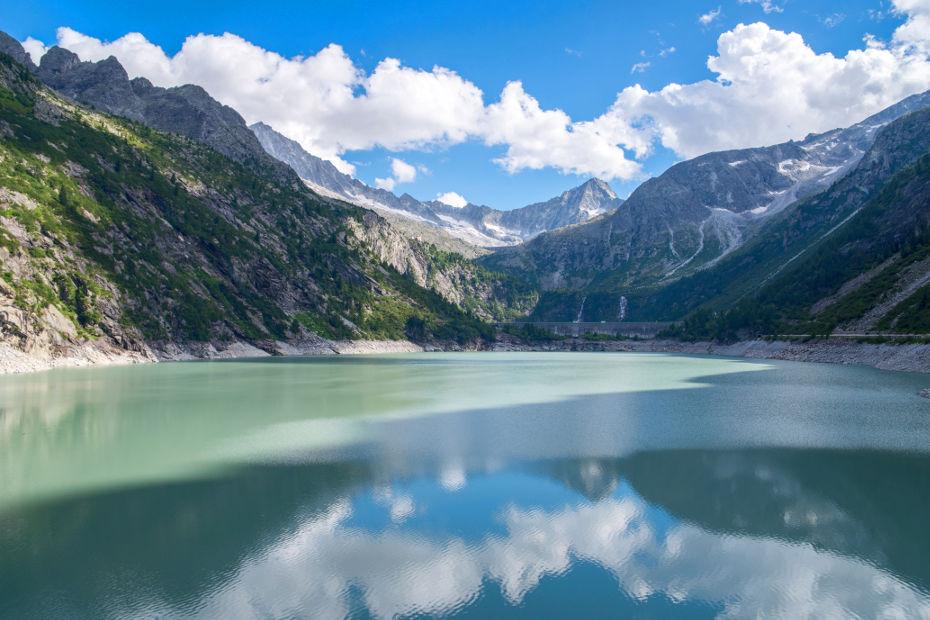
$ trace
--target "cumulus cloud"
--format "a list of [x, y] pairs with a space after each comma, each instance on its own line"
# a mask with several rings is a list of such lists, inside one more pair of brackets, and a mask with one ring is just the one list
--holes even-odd
[[554, 167], [565, 173], [589, 174], [605, 178], [629, 178], [640, 172], [639, 164], [627, 158], [617, 144], [625, 144], [623, 132], [602, 132], [591, 122], [574, 122], [564, 111], [543, 109], [535, 98], [526, 93], [521, 82], [515, 81], [506, 85], [498, 102], [488, 106], [483, 132], [487, 145], [508, 145], [505, 154], [494, 160], [511, 173], [524, 169], [536, 169]]
[[[394, 151], [447, 146], [473, 138], [484, 139], [495, 145], [504, 129], [494, 124], [500, 114], [489, 120], [482, 90], [450, 69], [437, 66], [428, 71], [403, 66], [397, 58], [384, 58], [369, 75], [357, 67], [339, 45], [331, 44], [312, 56], [287, 58], [261, 48], [233, 34], [188, 36], [178, 53], [171, 57], [139, 33], [131, 33], [108, 43], [68, 28], [58, 29], [58, 44], [74, 52], [84, 60], [101, 60], [111, 55], [116, 56], [131, 76], [144, 76], [160, 87], [190, 83], [199, 84], [220, 101], [238, 110], [249, 123], [260, 120], [267, 122], [312, 153], [331, 161], [344, 172], [352, 172], [354, 168], [340, 157], [346, 152], [380, 146]], [[549, 162], [536, 144], [513, 144], [515, 152], [538, 151], [532, 162], [535, 167], [553, 166], [565, 172], [601, 173], [606, 170], [638, 170], [636, 165], [627, 163], [621, 146], [605, 142], [609, 136], [572, 137], [572, 123], [562, 111], [553, 111], [562, 122], [559, 151], [573, 147], [584, 148], [593, 140], [600, 140], [597, 151], [601, 159], [593, 169], [567, 162], [564, 156]], [[500, 162], [511, 172], [520, 171], [522, 158], [505, 156]], [[404, 180], [396, 176], [377, 180], [386, 189]], [[38, 41], [31, 45], [38, 56], [45, 51]], [[590, 162], [591, 155], [578, 154]]]
[[77, 53], [83, 60], [100, 60], [114, 54], [132, 76], [145, 76], [158, 86], [173, 86], [191, 82], [203, 86], [211, 95], [240, 112], [248, 122], [266, 121], [313, 153], [336, 163], [344, 171], [351, 167], [339, 157], [347, 151], [383, 147], [394, 150], [460, 142], [468, 138], [481, 117], [484, 108], [482, 91], [452, 71], [438, 66], [428, 71], [405, 67], [395, 58], [383, 59], [369, 75], [358, 69], [339, 45], [331, 44], [311, 56], [286, 58], [229, 33], [218, 36], [201, 34], [188, 37], [177, 54], [169, 56], [139, 33], [131, 33], [109, 43], [64, 27], [58, 30], [59, 45]]
[[390, 177], [385, 178], [377, 177], [375, 179], [375, 185], [377, 188], [386, 190], [390, 192], [395, 188], [396, 182], [394, 178]]
[[[393, 151], [440, 148], [474, 139], [505, 150], [494, 160], [508, 172], [544, 168], [611, 179], [631, 179], [642, 173], [639, 161], [659, 143], [686, 158], [715, 150], [771, 144], [854, 123], [905, 97], [930, 88], [930, 0], [893, 0], [892, 12], [905, 19], [887, 43], [869, 36], [861, 47], [842, 56], [814, 51], [800, 35], [771, 28], [766, 23], [741, 24], [719, 35], [716, 52], [706, 63], [714, 78], [686, 84], [671, 83], [653, 92], [637, 84], [621, 90], [608, 110], [592, 120], [573, 120], [564, 110], [543, 108], [518, 80], [507, 83], [496, 101], [486, 103], [483, 91], [451, 69], [436, 66], [428, 70], [408, 67], [392, 57], [381, 60], [370, 73], [358, 68], [339, 45], [332, 44], [311, 55], [285, 58], [232, 34], [190, 36], [173, 57], [135, 32], [108, 43], [67, 28], [58, 30], [58, 43], [90, 61], [115, 55], [133, 76], [145, 76], [160, 86], [197, 83], [222, 102], [236, 108], [248, 122], [264, 121], [350, 174], [353, 167], [341, 158], [347, 152], [381, 147]], [[400, 159], [391, 176], [377, 180], [380, 187], [391, 188], [416, 177]], [[764, 0], [740, 0], [757, 4], [767, 13], [780, 12], [782, 4]], [[43, 43], [29, 38], [26, 47], [35, 60], [46, 50]], [[719, 7], [698, 18], [705, 26], [719, 19]], [[646, 69], [645, 61], [633, 67], [635, 73]], [[666, 55], [674, 49], [663, 45]]]
[[417, 174], [417, 168], [397, 158], [392, 158], [391, 163], [392, 172], [395, 179], [400, 183], [409, 183], [415, 181]]
[[34, 63], [38, 63], [41, 58], [47, 52], [47, 47], [40, 41], [28, 36], [26, 40], [21, 42], [24, 49], [33, 61]]
[[907, 21], [895, 31], [893, 38], [895, 44], [925, 54], [930, 53], [930, 0], [892, 0], [894, 14], [907, 17]]
[[[772, 144], [854, 123], [912, 94], [930, 88], [930, 62], [920, 44], [924, 43], [922, 20], [929, 12], [908, 4], [908, 21], [896, 31], [892, 45], [883, 45], [873, 40], [861, 49], [850, 51], [843, 57], [815, 52], [799, 34], [776, 30], [761, 22], [738, 26], [718, 37], [718, 54], [709, 58], [707, 65], [717, 78], [689, 84], [671, 84], [652, 92], [638, 85], [621, 90], [611, 108], [593, 123], [604, 131], [622, 130], [639, 132], [642, 143], [658, 142], [687, 158], [716, 150]], [[918, 0], [897, 0], [901, 3], [914, 3]]]
[[[392, 176], [385, 178], [376, 178], [375, 183], [376, 187], [392, 192], [396, 185], [415, 181], [418, 172], [418, 168], [398, 158], [391, 158], [391, 166]], [[419, 168], [426, 171], [425, 166]]]
[[457, 208], [464, 208], [468, 203], [467, 199], [455, 192], [446, 192], [437, 195], [436, 200], [444, 204]]
[[[622, 147], [609, 136], [585, 130], [584, 123], [573, 123], [562, 110], [542, 111], [534, 99], [527, 96], [528, 107], [510, 106], [503, 99], [512, 95], [512, 88], [502, 95], [502, 106], [486, 108], [482, 90], [450, 69], [437, 66], [428, 71], [403, 66], [398, 59], [384, 58], [369, 75], [356, 66], [341, 47], [333, 43], [311, 56], [287, 58], [261, 48], [233, 34], [188, 36], [177, 55], [169, 56], [139, 33], [131, 33], [108, 43], [69, 28], [58, 29], [58, 44], [78, 54], [82, 59], [96, 61], [114, 54], [132, 76], [144, 76], [160, 87], [192, 83], [201, 85], [214, 97], [239, 111], [249, 123], [262, 120], [296, 141], [312, 153], [330, 160], [346, 173], [354, 168], [340, 157], [346, 152], [380, 146], [394, 151], [453, 145], [469, 139], [483, 139], [490, 144], [501, 144], [501, 136], [510, 134], [509, 152], [498, 161], [511, 173], [527, 167], [554, 167], [562, 171], [628, 178], [640, 168], [627, 160]], [[522, 128], [537, 125], [544, 117], [551, 136], [556, 139], [558, 156], [550, 160], [536, 138], [521, 131], [509, 131], [499, 123], [517, 120]], [[387, 188], [404, 181], [395, 173], [395, 177], [379, 179], [379, 186]], [[526, 112], [528, 118], [515, 118], [500, 113], [504, 106], [510, 113]], [[41, 42], [31, 44], [41, 56]], [[583, 152], [593, 145], [595, 154]]]

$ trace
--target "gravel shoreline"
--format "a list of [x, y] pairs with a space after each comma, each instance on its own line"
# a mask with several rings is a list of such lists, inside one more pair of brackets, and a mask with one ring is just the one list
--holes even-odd
[[74, 346], [53, 354], [45, 351], [34, 353], [27, 353], [6, 344], [0, 344], [0, 375], [28, 373], [60, 368], [135, 364], [157, 361], [149, 354], [88, 345]]
[[[515, 342], [497, 342], [488, 350], [495, 351], [578, 351], [678, 353], [826, 363], [865, 365], [885, 370], [930, 373], [930, 344], [878, 344], [838, 341], [746, 341], [728, 345], [705, 342], [691, 343], [661, 340], [587, 342], [583, 340], [566, 340], [529, 345]], [[214, 344], [200, 344], [183, 347], [169, 345], [143, 352], [128, 351], [89, 344], [73, 347], [57, 352], [26, 353], [8, 345], [0, 344], [0, 375], [41, 371], [56, 368], [95, 366], [203, 359], [223, 359], [271, 356], [269, 352], [245, 343], [236, 342], [219, 349]], [[284, 356], [384, 354], [422, 352], [424, 348], [409, 341], [328, 341], [320, 339], [299, 344], [273, 343], [273, 353]], [[930, 398], [930, 388], [923, 395]]]
[[[0, 344], [0, 375], [37, 372], [60, 368], [119, 365], [205, 359], [228, 359], [269, 357], [273, 354], [247, 343], [236, 342], [219, 349], [212, 343], [200, 343], [183, 347], [175, 345], [168, 345], [143, 352], [126, 351], [92, 344], [70, 347], [55, 352], [47, 351], [25, 352], [6, 344]], [[330, 341], [320, 340], [295, 345], [281, 342], [275, 343], [274, 350], [277, 355], [287, 356], [384, 354], [422, 352], [423, 347], [408, 341]]]
[[667, 340], [642, 340], [590, 342], [582, 340], [569, 340], [533, 345], [503, 342], [494, 346], [495, 351], [596, 351], [674, 353], [769, 359], [808, 362], [863, 365], [885, 370], [930, 373], [930, 344], [880, 344], [840, 341], [773, 341], [751, 340], [726, 345], [708, 342], [697, 342], [693, 343]]

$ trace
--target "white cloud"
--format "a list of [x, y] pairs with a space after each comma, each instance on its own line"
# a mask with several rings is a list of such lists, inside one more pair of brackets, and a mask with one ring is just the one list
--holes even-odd
[[386, 190], [390, 192], [395, 188], [396, 182], [394, 178], [388, 177], [386, 178], [375, 178], [375, 185], [377, 188]]
[[713, 9], [706, 13], [699, 16], [698, 20], [701, 25], [708, 26], [719, 18], [722, 9], [719, 5], [717, 8]]
[[[418, 168], [398, 158], [391, 158], [391, 166], [392, 176], [385, 178], [375, 178], [375, 186], [378, 188], [393, 191], [397, 184], [414, 182], [418, 172]], [[420, 166], [419, 168], [428, 171], [425, 167]]]
[[379, 145], [392, 150], [456, 143], [467, 139], [479, 122], [484, 108], [481, 90], [451, 70], [440, 67], [425, 71], [402, 66], [399, 60], [386, 57], [369, 75], [357, 68], [341, 47], [332, 43], [312, 56], [287, 58], [263, 49], [229, 32], [220, 36], [202, 34], [188, 37], [177, 54], [170, 57], [140, 34], [132, 32], [108, 44], [65, 27], [58, 30], [59, 45], [77, 53], [84, 60], [100, 60], [114, 54], [132, 76], [143, 76], [163, 87], [195, 82], [216, 98], [240, 112], [248, 122], [263, 120], [297, 141], [309, 151], [336, 163], [343, 171], [352, 167], [339, 156], [347, 151], [368, 149]]
[[893, 38], [895, 44], [924, 54], [930, 53], [930, 0], [892, 0], [894, 14], [907, 17], [907, 21], [895, 31]]
[[437, 195], [436, 200], [449, 206], [457, 208], [463, 208], [469, 203], [463, 196], [455, 192], [445, 192]]
[[780, 13], [784, 11], [784, 7], [772, 0], [739, 0], [740, 4], [758, 4], [766, 14], [775, 13]]
[[31, 37], [27, 37], [27, 39], [21, 43], [25, 51], [27, 52], [34, 63], [38, 63], [41, 58], [47, 52], [47, 47], [40, 41]]
[[409, 183], [415, 181], [417, 174], [417, 168], [397, 158], [392, 158], [391, 163], [392, 172], [394, 177], [398, 183]]
[[640, 62], [634, 64], [631, 68], [631, 74], [643, 73], [651, 67], [651, 62], [646, 61]]
[[[919, 43], [925, 42], [921, 22], [923, 14], [911, 5], [908, 20], [896, 33], [891, 47], [867, 43], [864, 49], [852, 50], [843, 57], [815, 52], [799, 34], [782, 32], [762, 23], [738, 26], [718, 37], [718, 54], [709, 58], [707, 65], [717, 78], [688, 84], [670, 84], [654, 92], [637, 85], [622, 90], [609, 111], [593, 122], [608, 134], [614, 131], [639, 132], [642, 143], [658, 142], [687, 158], [716, 150], [773, 144], [856, 122], [910, 95], [930, 88], [930, 63]], [[930, 0], [921, 0], [924, 7]]]
[[618, 144], [623, 144], [625, 136], [622, 132], [605, 133], [589, 122], [574, 122], [563, 110], [543, 110], [537, 100], [525, 92], [521, 82], [510, 82], [505, 87], [498, 102], [487, 107], [486, 122], [482, 132], [486, 143], [490, 145], [506, 144], [506, 154], [494, 160], [511, 173], [524, 169], [537, 169], [553, 167], [565, 173], [587, 174], [605, 178], [630, 178], [641, 170], [637, 163], [628, 159]]
[[[594, 120], [574, 120], [561, 109], [544, 109], [518, 80], [506, 84], [497, 101], [486, 105], [481, 89], [453, 71], [439, 66], [426, 70], [407, 67], [391, 57], [381, 60], [370, 73], [358, 68], [339, 45], [332, 44], [310, 56], [285, 58], [231, 34], [190, 36], [176, 55], [170, 56], [136, 32], [107, 43], [64, 27], [58, 31], [59, 43], [89, 61], [116, 55], [132, 76], [143, 75], [159, 85], [198, 83], [219, 100], [237, 109], [250, 123], [261, 119], [349, 173], [353, 167], [341, 158], [346, 152], [381, 147], [395, 151], [443, 147], [472, 139], [505, 149], [495, 161], [509, 172], [544, 168], [611, 179], [631, 179], [641, 173], [640, 160], [658, 143], [687, 158], [715, 150], [771, 144], [854, 123], [907, 96], [930, 88], [930, 0], [894, 0], [892, 11], [906, 20], [886, 43], [872, 37], [843, 56], [815, 52], [799, 34], [776, 30], [764, 23], [742, 24], [718, 36], [717, 53], [706, 61], [715, 78], [686, 84], [671, 83], [653, 92], [637, 84], [621, 90], [608, 110]], [[390, 178], [379, 178], [379, 187], [392, 187], [416, 177], [399, 161]], [[757, 4], [767, 13], [779, 12], [784, 4], [763, 0], [740, 0]], [[26, 46], [35, 59], [45, 51], [42, 43], [30, 38]], [[720, 7], [698, 18], [705, 26], [719, 19]], [[635, 74], [649, 67], [645, 59], [632, 67]]]
[[[131, 76], [144, 76], [160, 87], [191, 83], [202, 85], [214, 97], [239, 111], [249, 123], [262, 119], [313, 153], [331, 161], [344, 172], [354, 173], [354, 167], [340, 157], [346, 152], [380, 146], [393, 151], [450, 145], [477, 138], [492, 144], [507, 144], [509, 153], [497, 161], [511, 173], [526, 168], [554, 167], [564, 172], [627, 178], [639, 171], [638, 165], [627, 160], [622, 149], [611, 137], [585, 129], [587, 123], [575, 123], [561, 110], [541, 110], [536, 100], [524, 93], [521, 98], [528, 106], [509, 106], [513, 90], [504, 89], [499, 105], [485, 107], [482, 90], [450, 69], [435, 67], [428, 71], [404, 67], [398, 59], [384, 58], [369, 75], [357, 67], [339, 45], [331, 44], [312, 56], [287, 58], [260, 48], [233, 34], [188, 36], [177, 55], [171, 56], [136, 32], [107, 43], [65, 27], [58, 30], [59, 45], [77, 53], [82, 59], [96, 61], [115, 54]], [[556, 144], [542, 145], [538, 137], [523, 131], [509, 131], [499, 123], [512, 120], [522, 128], [545, 125]], [[395, 172], [393, 179], [382, 178], [377, 181], [385, 190], [405, 180]]]

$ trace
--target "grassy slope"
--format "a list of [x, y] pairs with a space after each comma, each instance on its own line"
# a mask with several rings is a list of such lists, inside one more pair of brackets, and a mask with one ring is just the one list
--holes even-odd
[[[684, 324], [679, 334], [691, 338], [733, 339], [742, 334], [781, 333], [828, 334], [840, 326], [854, 321], [879, 304], [892, 298], [909, 270], [930, 257], [930, 157], [929, 153], [893, 177], [858, 213], [749, 295], [730, 307], [716, 311], [706, 308], [691, 315]], [[923, 286], [894, 306], [874, 325], [880, 330], [907, 333], [930, 333], [930, 287]], [[860, 277], [856, 286], [843, 287]]]
[[[324, 202], [300, 185], [284, 186], [272, 177], [242, 167], [198, 143], [74, 106], [38, 84], [23, 67], [0, 54], [0, 184], [7, 196], [0, 203], [0, 252], [6, 252], [3, 279], [17, 307], [39, 317], [43, 308], [53, 305], [80, 327], [82, 337], [141, 337], [148, 341], [268, 340], [302, 336], [308, 330], [333, 338], [402, 338], [412, 325], [418, 337], [466, 341], [489, 335], [484, 325], [347, 242], [347, 218], [361, 218], [361, 211]], [[109, 304], [118, 308], [116, 323], [101, 315]]]

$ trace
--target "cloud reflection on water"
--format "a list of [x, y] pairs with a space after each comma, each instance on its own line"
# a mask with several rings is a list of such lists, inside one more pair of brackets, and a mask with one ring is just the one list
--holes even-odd
[[346, 525], [353, 512], [350, 499], [335, 502], [321, 515], [310, 518], [259, 554], [245, 560], [232, 577], [193, 615], [201, 617], [283, 616], [312, 609], [314, 617], [341, 618], [350, 612], [348, 591], [358, 589], [368, 611], [379, 619], [411, 614], [445, 614], [476, 600], [488, 583], [496, 584], [511, 605], [520, 605], [545, 576], [566, 575], [578, 561], [594, 563], [611, 574], [625, 595], [640, 601], [659, 595], [675, 601], [701, 601], [722, 606], [722, 617], [930, 617], [930, 597], [871, 564], [802, 544], [790, 544], [780, 540], [715, 534], [682, 522], [664, 532], [649, 520], [648, 505], [634, 493], [552, 511], [509, 507], [499, 515], [507, 535], [488, 536], [474, 545], [458, 537], [432, 538], [397, 529], [374, 532]]

